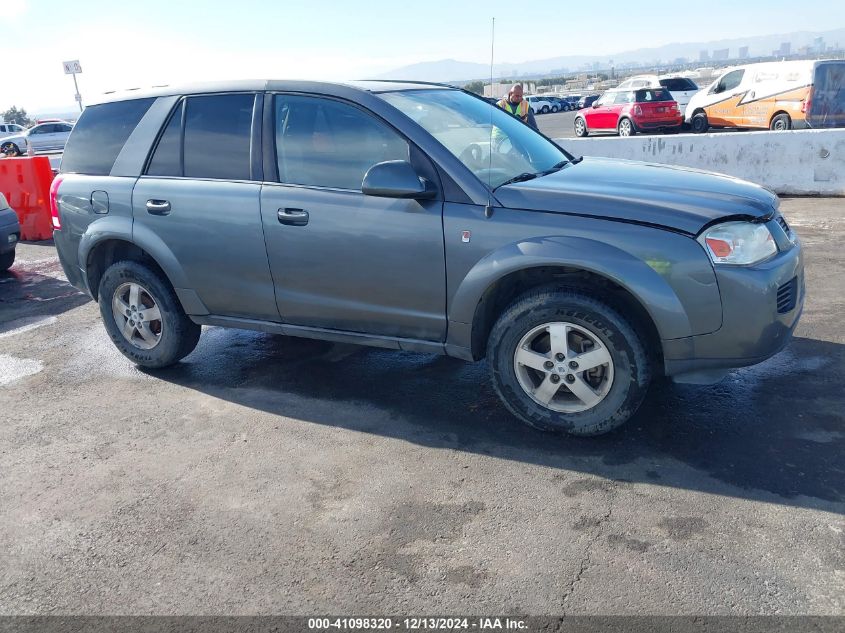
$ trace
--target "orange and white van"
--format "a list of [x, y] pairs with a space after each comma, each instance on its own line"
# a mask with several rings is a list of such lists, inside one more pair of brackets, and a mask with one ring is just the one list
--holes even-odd
[[726, 69], [713, 83], [700, 91], [691, 98], [685, 110], [685, 120], [695, 132], [704, 132], [711, 127], [730, 127], [781, 130], [845, 126], [845, 60], [802, 60], [798, 61], [767, 62]]

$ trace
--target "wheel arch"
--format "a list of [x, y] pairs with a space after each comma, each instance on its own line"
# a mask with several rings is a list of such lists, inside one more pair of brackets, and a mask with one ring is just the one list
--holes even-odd
[[97, 231], [87, 231], [80, 243], [79, 262], [85, 271], [86, 283], [92, 297], [96, 300], [100, 281], [105, 270], [116, 261], [125, 260], [136, 261], [148, 265], [165, 279], [175, 291], [183, 308], [187, 314], [208, 314], [208, 311], [194, 291], [189, 289], [184, 271], [175, 256], [161, 239], [150, 231], [134, 231], [129, 218], [115, 217], [97, 222]]
[[533, 288], [551, 284], [582, 290], [593, 296], [599, 296], [632, 320], [654, 351], [661, 351], [661, 339], [682, 338], [693, 334], [686, 311], [671, 286], [645, 262], [613, 246], [587, 238], [555, 237], [511, 244], [490, 254], [475, 265], [466, 276], [450, 302], [449, 311], [450, 328], [447, 346], [463, 347], [470, 350], [473, 359], [484, 358], [487, 338], [499, 315], [515, 297]]
[[786, 111], [782, 109], [777, 109], [779, 110], [774, 111], [770, 117], [768, 122], [770, 127], [775, 118], [781, 115], [786, 115], [791, 124], [792, 118], [790, 114]]

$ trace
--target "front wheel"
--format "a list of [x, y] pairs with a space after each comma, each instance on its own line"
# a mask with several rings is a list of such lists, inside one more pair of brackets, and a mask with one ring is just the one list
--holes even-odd
[[618, 132], [619, 136], [627, 137], [632, 136], [636, 133], [636, 131], [631, 120], [627, 118], [620, 119], [618, 126]]
[[22, 154], [19, 148], [15, 143], [11, 142], [7, 142], [0, 145], [0, 151], [8, 156], [12, 156], [14, 157], [21, 156]]
[[160, 368], [173, 364], [190, 353], [197, 345], [201, 331], [201, 326], [193, 322], [185, 313], [168, 281], [144, 264], [134, 261], [119, 261], [110, 266], [104, 273], [99, 286], [98, 297], [101, 314], [108, 334], [119, 351], [138, 365], [149, 368]]
[[576, 117], [574, 124], [574, 130], [577, 137], [586, 137], [589, 133], [584, 119], [580, 117]]
[[545, 114], [549, 112], [549, 107], [547, 106], [543, 106], [540, 113]]
[[699, 112], [692, 117], [690, 124], [693, 133], [703, 133], [707, 132], [710, 126], [708, 121], [707, 116], [704, 112]]
[[547, 287], [528, 292], [511, 304], [499, 318], [488, 339], [488, 360], [495, 389], [506, 407], [520, 420], [539, 429], [581, 436], [600, 435], [618, 427], [636, 412], [646, 393], [650, 380], [650, 366], [644, 345], [634, 328], [610, 306], [579, 291]]

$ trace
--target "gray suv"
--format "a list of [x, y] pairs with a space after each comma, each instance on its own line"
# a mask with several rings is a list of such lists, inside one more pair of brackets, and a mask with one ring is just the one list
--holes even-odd
[[467, 361], [487, 360], [495, 388], [512, 414], [534, 427], [580, 435], [597, 435], [619, 426], [637, 410], [653, 377], [664, 375], [683, 382], [716, 382], [731, 368], [758, 363], [785, 347], [801, 314], [804, 292], [802, 253], [797, 238], [778, 210], [778, 197], [763, 188], [730, 177], [666, 166], [593, 158], [577, 158], [515, 118], [475, 96], [446, 86], [392, 82], [329, 83], [271, 81], [241, 82], [129, 93], [86, 108], [72, 132], [51, 194], [55, 241], [67, 278], [98, 301], [107, 333], [120, 351], [138, 365], [156, 369], [179, 361], [196, 347], [203, 324], [454, 356]]

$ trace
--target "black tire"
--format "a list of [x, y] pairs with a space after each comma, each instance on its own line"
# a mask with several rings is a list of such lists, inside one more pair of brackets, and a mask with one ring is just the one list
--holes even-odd
[[0, 255], [0, 272], [4, 272], [8, 270], [13, 264], [15, 259], [15, 250], [10, 251], [10, 252]]
[[704, 133], [708, 131], [710, 127], [707, 117], [706, 113], [700, 112], [694, 115], [691, 120], [690, 125], [692, 132], [697, 134]]
[[[168, 281], [149, 267], [136, 261], [120, 261], [113, 264], [105, 271], [99, 285], [98, 295], [100, 310], [106, 330], [116, 347], [128, 358], [140, 366], [152, 369], [161, 368], [174, 364], [189, 354], [197, 345], [201, 332], [201, 326], [193, 322], [185, 313], [173, 289]], [[121, 332], [116, 322], [112, 306], [112, 301], [116, 291], [127, 282], [137, 284], [154, 299], [161, 315], [158, 328], [160, 337], [156, 345], [150, 349], [142, 349], [132, 344]]]
[[[613, 308], [581, 291], [553, 286], [546, 286], [528, 292], [515, 300], [501, 315], [492, 330], [488, 340], [487, 356], [493, 384], [505, 407], [524, 423], [541, 430], [580, 436], [591, 436], [606, 433], [620, 426], [636, 412], [647, 392], [651, 377], [651, 369], [645, 348], [635, 329]], [[604, 398], [591, 409], [574, 413], [564, 413], [545, 407], [530, 397], [519, 383], [514, 366], [514, 355], [523, 336], [537, 326], [562, 320], [590, 329], [608, 350], [613, 361], [613, 380]]]
[[549, 107], [547, 106], [543, 106], [541, 110], [541, 113], [545, 114], [549, 112]]
[[11, 142], [7, 142], [0, 145], [0, 152], [1, 152], [9, 156], [21, 156], [22, 154], [19, 148], [15, 143]]
[[784, 131], [792, 129], [792, 124], [791, 119], [789, 115], [785, 113], [781, 113], [772, 118], [771, 123], [770, 121], [769, 129], [773, 131]]
[[559, 109], [558, 110], [558, 106], [552, 106], [551, 111], [553, 113], [557, 113]]
[[[577, 137], [585, 137], [589, 135], [589, 131], [587, 127], [585, 119], [579, 116], [575, 118], [574, 127], [575, 133]], [[579, 127], [579, 123], [581, 124]]]
[[[624, 117], [618, 122], [617, 128], [617, 132], [619, 136], [632, 136], [636, 135], [637, 131], [636, 127], [631, 119]], [[627, 125], [629, 130], [627, 133], [623, 133]]]

